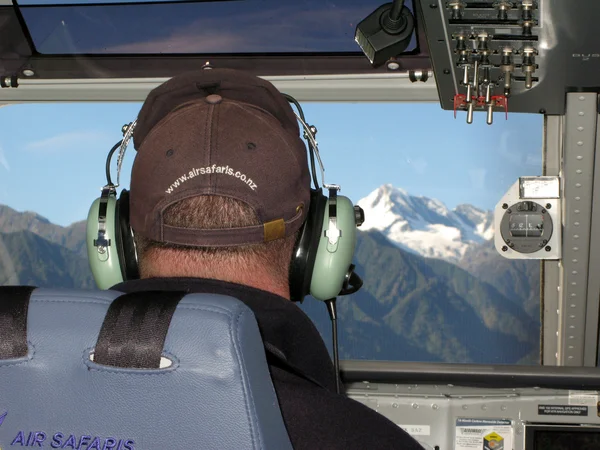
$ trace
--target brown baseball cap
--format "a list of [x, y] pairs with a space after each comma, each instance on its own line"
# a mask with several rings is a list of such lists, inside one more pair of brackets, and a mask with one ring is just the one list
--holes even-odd
[[[133, 138], [137, 153], [132, 170], [130, 192], [130, 219], [133, 230], [146, 238], [161, 242], [190, 246], [214, 247], [256, 244], [290, 236], [302, 226], [309, 208], [310, 196], [310, 176], [305, 145], [301, 139], [297, 119], [289, 103], [270, 82], [246, 73], [227, 69], [207, 69], [174, 77], [150, 92], [139, 114]], [[200, 195], [214, 195], [231, 197], [246, 203], [255, 211], [261, 225], [237, 228], [197, 229], [176, 227], [163, 223], [163, 211], [180, 200]]]

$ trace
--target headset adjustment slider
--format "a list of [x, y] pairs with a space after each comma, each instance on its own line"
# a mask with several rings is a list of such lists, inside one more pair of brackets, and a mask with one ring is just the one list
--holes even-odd
[[106, 230], [100, 229], [98, 231], [98, 238], [93, 240], [93, 245], [98, 248], [98, 253], [103, 254], [105, 253], [107, 248], [111, 245], [111, 240], [106, 238]]
[[336, 252], [339, 239], [342, 237], [342, 232], [337, 225], [337, 192], [341, 190], [340, 185], [328, 184], [323, 184], [329, 191], [329, 227], [324, 233], [329, 241], [327, 248], [330, 252]]

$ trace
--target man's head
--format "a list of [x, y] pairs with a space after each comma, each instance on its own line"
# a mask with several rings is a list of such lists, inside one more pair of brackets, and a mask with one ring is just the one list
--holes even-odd
[[244, 283], [268, 290], [270, 284], [278, 294], [288, 296], [288, 268], [296, 237], [308, 213], [310, 198], [310, 181], [305, 147], [299, 135], [298, 123], [288, 101], [267, 81], [236, 71], [212, 69], [175, 77], [152, 91], [141, 109], [134, 135], [135, 146], [138, 151], [133, 167], [130, 192], [131, 224], [135, 234], [142, 277], [167, 276], [200, 276]]

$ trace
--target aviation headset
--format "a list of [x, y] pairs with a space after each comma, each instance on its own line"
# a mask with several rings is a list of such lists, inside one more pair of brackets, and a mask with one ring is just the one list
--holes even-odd
[[[304, 137], [308, 144], [313, 184], [309, 212], [300, 232], [292, 257], [289, 276], [291, 300], [302, 302], [305, 296], [310, 294], [315, 298], [323, 301], [332, 299], [339, 295], [346, 295], [356, 292], [362, 285], [362, 280], [354, 271], [352, 260], [356, 244], [356, 228], [364, 222], [364, 211], [358, 206], [354, 206], [348, 198], [338, 195], [339, 186], [324, 184], [324, 170], [315, 137], [317, 128], [307, 125], [300, 104], [291, 96], [284, 94], [285, 98], [299, 109], [296, 115], [304, 130]], [[138, 262], [133, 233], [129, 220], [129, 192], [124, 188], [117, 199], [121, 167], [125, 151], [132, 136], [136, 122], [123, 127], [124, 138], [109, 151], [106, 163], [107, 184], [102, 188], [101, 196], [92, 203], [87, 220], [87, 248], [90, 265], [96, 283], [100, 289], [105, 289], [124, 281], [139, 278]], [[113, 184], [110, 175], [110, 161], [119, 148], [117, 184]], [[323, 186], [328, 192], [328, 196], [324, 195], [316, 176], [315, 155], [319, 162]]]

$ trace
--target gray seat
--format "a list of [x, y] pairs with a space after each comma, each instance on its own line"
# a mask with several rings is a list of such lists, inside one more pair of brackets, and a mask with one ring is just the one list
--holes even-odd
[[[276, 398], [256, 320], [250, 309], [235, 298], [211, 294], [189, 294], [178, 303], [168, 330], [160, 369], [132, 369], [99, 365], [92, 360], [99, 333], [111, 302], [122, 293], [117, 292], [38, 289], [32, 292], [27, 313], [27, 333], [28, 355], [22, 358], [0, 359], [0, 448], [34, 447], [88, 450], [292, 449]], [[0, 303], [11, 301], [0, 288]]]

